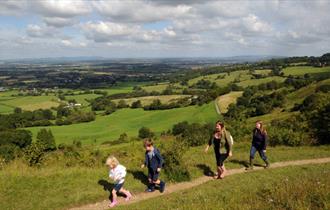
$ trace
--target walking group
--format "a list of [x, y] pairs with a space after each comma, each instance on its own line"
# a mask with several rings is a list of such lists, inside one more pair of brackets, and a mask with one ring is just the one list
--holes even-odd
[[[217, 168], [217, 172], [214, 177], [216, 179], [223, 179], [226, 174], [226, 169], [224, 163], [227, 158], [232, 156], [233, 140], [231, 134], [227, 131], [223, 122], [217, 120], [214, 131], [205, 149], [206, 153], [213, 144]], [[165, 189], [165, 182], [159, 179], [159, 177], [164, 161], [158, 149], [153, 144], [152, 140], [149, 139], [144, 141], [145, 155], [145, 160], [141, 167], [141, 168], [148, 167], [148, 186], [145, 192], [153, 192], [157, 187], [162, 194]], [[106, 161], [106, 165], [110, 168], [109, 176], [114, 182], [114, 186], [112, 192], [112, 200], [108, 207], [115, 207], [117, 204], [117, 193], [124, 194], [126, 202], [132, 198], [131, 193], [123, 187], [125, 181], [126, 169], [123, 165], [119, 164], [119, 161], [113, 156], [109, 156]], [[267, 133], [261, 121], [257, 121], [254, 130], [253, 128], [252, 143], [250, 153], [249, 165], [246, 170], [253, 170], [253, 161], [257, 151], [265, 163], [265, 168], [268, 168], [270, 165], [267, 159], [266, 153], [267, 139]], [[227, 152], [221, 154], [220, 150], [223, 146]]]

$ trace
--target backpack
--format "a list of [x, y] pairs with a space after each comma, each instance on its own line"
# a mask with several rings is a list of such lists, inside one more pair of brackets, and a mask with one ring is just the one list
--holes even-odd
[[[228, 152], [229, 149], [229, 146], [232, 147], [234, 143], [234, 141], [232, 135], [231, 136], [230, 132], [226, 131], [226, 135], [225, 140], [226, 140], [225, 145], [226, 148]], [[227, 137], [228, 135], [228, 139]]]

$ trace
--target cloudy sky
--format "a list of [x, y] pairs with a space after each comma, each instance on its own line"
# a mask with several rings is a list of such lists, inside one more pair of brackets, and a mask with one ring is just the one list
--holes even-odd
[[292, 0], [282, 1], [261, 0], [241, 1], [191, 0], [93, 0], [86, 1], [79, 0], [0, 0], [0, 59], [21, 58], [88, 56], [101, 56], [111, 58], [125, 57], [219, 57], [243, 55], [319, 55], [330, 51], [330, 1], [301, 0], [297, 1]]

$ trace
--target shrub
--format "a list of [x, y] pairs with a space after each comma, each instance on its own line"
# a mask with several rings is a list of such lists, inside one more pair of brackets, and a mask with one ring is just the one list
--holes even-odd
[[51, 131], [51, 130], [42, 129], [38, 132], [37, 137], [36, 144], [40, 145], [45, 151], [49, 151], [54, 150], [56, 149], [56, 145], [54, 137]]
[[38, 143], [33, 143], [25, 149], [24, 152], [25, 159], [27, 160], [29, 165], [31, 166], [40, 165], [41, 163], [42, 158], [45, 153], [45, 149], [44, 149], [43, 145], [37, 144]]
[[151, 138], [155, 136], [155, 135], [150, 129], [146, 127], [141, 127], [143, 128], [140, 128], [139, 132], [138, 137], [142, 139], [147, 138]]
[[184, 181], [188, 181], [191, 179], [190, 176], [188, 169], [183, 160], [183, 156], [187, 148], [183, 143], [182, 141], [173, 141], [165, 147], [162, 148], [162, 153], [164, 160], [165, 164], [164, 165], [164, 171], [167, 176], [169, 180], [177, 182]]

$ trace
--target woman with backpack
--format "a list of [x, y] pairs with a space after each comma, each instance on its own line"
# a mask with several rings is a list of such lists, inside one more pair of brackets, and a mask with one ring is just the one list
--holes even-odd
[[[233, 143], [232, 138], [229, 132], [227, 132], [224, 125], [221, 121], [217, 121], [215, 125], [215, 130], [212, 135], [205, 149], [205, 153], [213, 143], [216, 160], [217, 168], [217, 175], [213, 178], [218, 179], [223, 179], [225, 176], [226, 170], [224, 164], [224, 162], [227, 158], [232, 156], [232, 145]], [[227, 153], [223, 154], [220, 153], [220, 149], [223, 144], [226, 148], [226, 152]]]
[[249, 170], [253, 169], [253, 162], [255, 155], [256, 151], [257, 153], [257, 150], [260, 156], [263, 160], [266, 163], [265, 168], [268, 168], [270, 165], [266, 155], [267, 139], [267, 134], [266, 130], [263, 125], [262, 121], [258, 120], [253, 131], [252, 144], [250, 151], [250, 156], [249, 167], [246, 169]]

